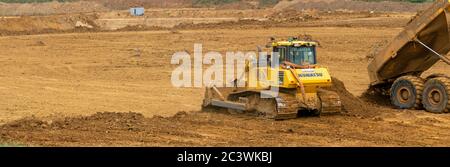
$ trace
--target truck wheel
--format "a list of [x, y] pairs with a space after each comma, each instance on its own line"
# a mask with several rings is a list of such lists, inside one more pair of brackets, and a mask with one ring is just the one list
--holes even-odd
[[421, 78], [413, 76], [404, 76], [399, 78], [393, 83], [391, 87], [390, 92], [391, 103], [397, 107], [403, 109], [422, 109], [421, 98], [423, 90], [423, 81]]
[[435, 113], [441, 113], [448, 112], [450, 108], [450, 103], [449, 99], [450, 95], [450, 79], [442, 77], [437, 77], [439, 78], [433, 78], [428, 80], [425, 84], [425, 86], [422, 97], [422, 102], [425, 109], [430, 112]]

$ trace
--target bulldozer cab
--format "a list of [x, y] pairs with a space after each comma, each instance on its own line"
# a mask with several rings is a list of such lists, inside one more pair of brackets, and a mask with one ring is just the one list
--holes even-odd
[[294, 38], [295, 39], [290, 39], [287, 41], [274, 42], [272, 43], [273, 51], [279, 53], [279, 61], [280, 63], [285, 62], [289, 62], [301, 66], [315, 65], [317, 63], [316, 54], [316, 47], [317, 43], [315, 42], [298, 40]]

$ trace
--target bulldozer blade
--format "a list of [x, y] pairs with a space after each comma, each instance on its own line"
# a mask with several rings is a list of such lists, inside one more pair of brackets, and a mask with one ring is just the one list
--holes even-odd
[[246, 105], [242, 103], [233, 102], [227, 101], [217, 100], [213, 99], [212, 101], [211, 99], [211, 105], [213, 106], [225, 108], [237, 110], [244, 111], [246, 110]]

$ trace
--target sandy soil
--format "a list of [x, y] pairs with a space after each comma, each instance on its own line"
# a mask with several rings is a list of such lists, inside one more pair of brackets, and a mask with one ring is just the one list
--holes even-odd
[[139, 17], [131, 16], [127, 10], [121, 11], [101, 12], [97, 12], [74, 14], [66, 14], [39, 16], [4, 16], [0, 17], [0, 36], [44, 34], [55, 33], [94, 32], [133, 31], [153, 30], [192, 29], [222, 28], [233, 29], [238, 28], [281, 27], [389, 27], [401, 27], [407, 23], [415, 13], [371, 13], [368, 11], [357, 12], [353, 11], [324, 11], [312, 10], [302, 11], [291, 9], [280, 11], [273, 9], [241, 10], [231, 9], [223, 9], [219, 10], [206, 8], [179, 8], [175, 9], [147, 9], [145, 16]]
[[[401, 24], [409, 20], [411, 14], [398, 14], [375, 16], [357, 14], [351, 19], [342, 14], [336, 15], [330, 14], [319, 19], [308, 20], [306, 25], [291, 24], [299, 20], [285, 20], [286, 26], [269, 25], [265, 23], [259, 24], [252, 22], [188, 25], [169, 30], [148, 30], [134, 31], [53, 33], [32, 35], [15, 34], [0, 37], [0, 77], [2, 81], [0, 85], [0, 142], [26, 145], [63, 146], [447, 146], [450, 141], [450, 115], [446, 114], [439, 115], [418, 111], [394, 109], [382, 98], [359, 98], [368, 87], [367, 64], [366, 57], [377, 43], [388, 41], [401, 31]], [[174, 88], [170, 82], [171, 71], [177, 66], [170, 65], [170, 59], [175, 52], [182, 51], [193, 53], [194, 43], [202, 43], [204, 51], [217, 51], [221, 53], [228, 51], [254, 51], [257, 45], [264, 45], [270, 37], [284, 38], [300, 34], [310, 34], [322, 44], [318, 50], [319, 62], [330, 69], [332, 75], [336, 77], [334, 89], [339, 92], [345, 106], [345, 112], [334, 115], [324, 115], [319, 118], [309, 117], [285, 121], [276, 121], [239, 115], [200, 112], [200, 106], [204, 89], [186, 88]], [[450, 69], [446, 65], [439, 63], [426, 73], [449, 73]]]
[[448, 146], [449, 137], [448, 133], [450, 116], [444, 115], [438, 116], [418, 111], [401, 111], [375, 106], [373, 104], [362, 101], [348, 92], [340, 81], [335, 80], [336, 85], [334, 89], [340, 94], [345, 106], [345, 113], [329, 115], [312, 118], [303, 118], [285, 121], [277, 121], [241, 115], [233, 115], [217, 113], [197, 112], [179, 112], [170, 117], [164, 117], [156, 116], [151, 118], [145, 117], [139, 113], [117, 113], [105, 112], [83, 117], [75, 117], [60, 119], [47, 119], [27, 118], [12, 122], [0, 127], [0, 135], [3, 141], [7, 142], [24, 143], [31, 146], [39, 145], [54, 146], [185, 146]]

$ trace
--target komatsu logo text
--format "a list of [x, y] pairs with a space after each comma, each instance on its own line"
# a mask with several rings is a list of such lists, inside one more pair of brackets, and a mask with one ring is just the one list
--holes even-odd
[[299, 74], [299, 77], [321, 77], [324, 75], [321, 73], [302, 73], [304, 74]]

